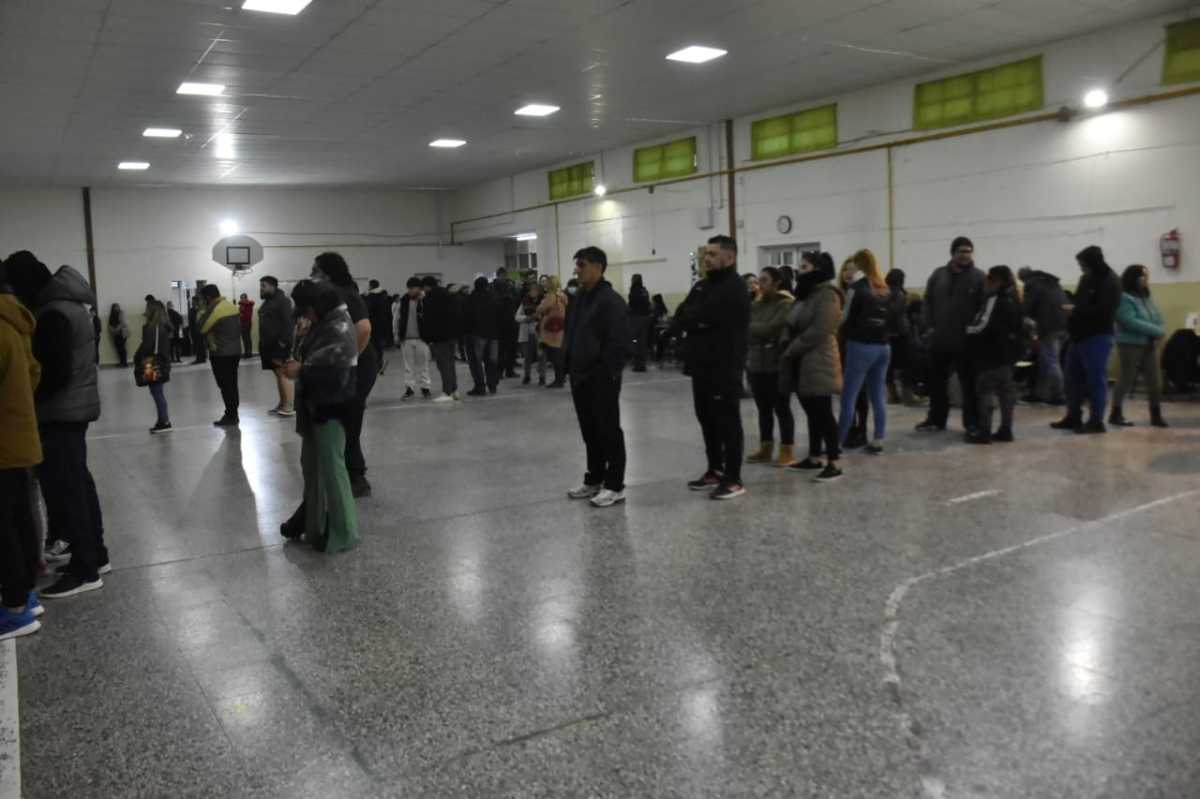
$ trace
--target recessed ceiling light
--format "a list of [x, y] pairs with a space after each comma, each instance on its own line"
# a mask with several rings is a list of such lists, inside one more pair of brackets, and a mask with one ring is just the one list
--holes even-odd
[[118, 169], [125, 171], [142, 171], [147, 170], [150, 166], [149, 162], [139, 161], [123, 161], [118, 164]]
[[516, 241], [521, 242], [526, 241], [537, 240], [538, 236], [537, 233], [521, 233], [523, 234], [518, 234], [513, 237]]
[[1085, 94], [1083, 101], [1085, 106], [1090, 109], [1098, 109], [1107, 105], [1109, 101], [1108, 93], [1105, 90], [1097, 88], [1089, 91]]
[[604, 197], [607, 192], [607, 187], [603, 184], [597, 184], [594, 188], [594, 192], [595, 196], [600, 197]]
[[292, 15], [296, 15], [310, 4], [311, 0], [245, 0], [242, 6], [242, 10]]
[[524, 106], [514, 111], [515, 115], [538, 117], [544, 117], [556, 113], [561, 109], [557, 106], [533, 103]]
[[225, 86], [221, 84], [202, 83], [194, 82], [182, 82], [177, 90], [177, 94], [186, 95], [203, 95], [214, 96], [224, 94]]
[[726, 55], [727, 51], [721, 49], [703, 46], [693, 45], [669, 54], [666, 58], [670, 60], [696, 64], [706, 62]]
[[437, 139], [430, 142], [428, 146], [436, 148], [456, 148], [464, 146], [467, 143], [466, 140], [456, 139]]
[[143, 133], [143, 137], [158, 138], [178, 138], [182, 133], [181, 129], [165, 128], [146, 128]]

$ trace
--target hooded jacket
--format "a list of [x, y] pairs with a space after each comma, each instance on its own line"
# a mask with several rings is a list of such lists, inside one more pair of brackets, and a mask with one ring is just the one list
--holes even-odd
[[793, 305], [787, 319], [785, 366], [791, 379], [791, 387], [801, 397], [821, 397], [841, 393], [843, 385], [843, 375], [837, 333], [842, 315], [844, 301], [842, 291], [834, 284], [832, 270], [824, 274], [819, 269], [802, 275], [797, 285], [804, 298]]
[[0, 293], [0, 417], [4, 425], [4, 435], [0, 436], [0, 469], [27, 468], [41, 463], [43, 459], [34, 400], [34, 391], [40, 379], [41, 369], [32, 351], [32, 337], [35, 326], [34, 316], [12, 294]]
[[240, 314], [238, 307], [222, 296], [202, 314], [199, 320], [201, 334], [205, 336], [210, 354], [214, 356], [240, 356], [242, 351]]
[[967, 330], [968, 342], [968, 352], [973, 362], [981, 369], [989, 369], [1015, 365], [1024, 350], [1024, 316], [1021, 304], [1012, 288], [996, 293], [989, 293], [984, 306]]
[[364, 295], [362, 295], [367, 307], [368, 317], [372, 325], [372, 329], [382, 332], [391, 331], [393, 327], [393, 305], [391, 297], [383, 287], [370, 288]]
[[1024, 297], [1023, 310], [1025, 315], [1036, 323], [1038, 335], [1044, 338], [1063, 332], [1067, 329], [1067, 316], [1062, 307], [1068, 302], [1060, 281], [1057, 276], [1041, 271], [1033, 271], [1024, 280]]
[[674, 325], [685, 332], [685, 372], [695, 379], [740, 385], [747, 358], [750, 308], [750, 295], [735, 266], [710, 271], [704, 279], [696, 283], [676, 312]]
[[567, 316], [565, 339], [565, 364], [575, 386], [599, 377], [619, 382], [632, 343], [628, 311], [625, 301], [617, 294], [608, 281], [602, 280], [591, 291], [581, 291]]
[[1104, 260], [1100, 248], [1092, 246], [1081, 251], [1076, 257], [1085, 265], [1085, 270], [1075, 292], [1074, 307], [1068, 319], [1068, 331], [1072, 341], [1079, 341], [1096, 336], [1113, 336], [1115, 319], [1122, 292], [1118, 277]]
[[96, 297], [85, 278], [71, 266], [63, 266], [36, 294], [33, 307], [37, 322], [34, 335], [33, 352], [44, 370], [36, 394], [38, 423], [86, 423], [99, 419], [101, 408], [95, 352], [96, 336], [91, 316], [85, 305], [95, 306]]
[[790, 296], [779, 293], [769, 298], [762, 296], [751, 304], [749, 328], [749, 352], [746, 370], [751, 373], [776, 373], [780, 371], [782, 351], [781, 340], [790, 308], [795, 300]]
[[952, 262], [935, 270], [927, 282], [923, 306], [924, 326], [932, 332], [929, 346], [932, 351], [944, 353], [962, 353], [967, 347], [966, 327], [972, 322], [982, 306], [985, 298], [985, 277], [983, 271], [972, 265], [957, 271]]
[[398, 307], [396, 333], [396, 341], [403, 341], [408, 338], [407, 334], [409, 317], [415, 307], [418, 334], [416, 338], [423, 341], [431, 340], [427, 329], [425, 300], [422, 296], [415, 300], [406, 293], [399, 300]]
[[356, 326], [343, 303], [332, 309], [314, 323], [299, 343], [300, 375], [295, 389], [300, 410], [297, 421], [298, 428], [303, 432], [307, 425], [318, 424], [334, 419], [342, 419], [355, 399], [357, 379], [356, 374], [358, 359]]

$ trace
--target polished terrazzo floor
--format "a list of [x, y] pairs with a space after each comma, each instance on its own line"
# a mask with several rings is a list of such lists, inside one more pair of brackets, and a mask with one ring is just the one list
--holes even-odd
[[1050, 410], [1019, 408], [1016, 445], [971, 448], [953, 434], [919, 437], [910, 431], [920, 411], [894, 408], [888, 454], [846, 458], [847, 479], [821, 486], [771, 468], [746, 467], [747, 497], [718, 504], [683, 488], [703, 466], [687, 381], [673, 371], [628, 376], [622, 405], [630, 454], [628, 504], [602, 512], [564, 499], [580, 476], [581, 454], [569, 396], [503, 382], [499, 396], [449, 408], [405, 401], [396, 355], [367, 415], [365, 440], [374, 495], [358, 504], [365, 543], [352, 553], [328, 557], [280, 541], [277, 527], [299, 499], [299, 443], [290, 423], [268, 417], [273, 381], [253, 363], [242, 369], [243, 426], [227, 433], [210, 426], [220, 402], [207, 369], [178, 369], [167, 390], [177, 432], [151, 438], [152, 401], [120, 371], [103, 372], [104, 419], [91, 430], [91, 465], [99, 486], [115, 568], [103, 591], [50, 606], [41, 634], [19, 642], [23, 779], [26, 797], [319, 797], [434, 796], [1195, 797], [1200, 788], [1200, 405], [1168, 405], [1171, 431], [1138, 427], [1101, 437], [1066, 437], [1047, 430]]

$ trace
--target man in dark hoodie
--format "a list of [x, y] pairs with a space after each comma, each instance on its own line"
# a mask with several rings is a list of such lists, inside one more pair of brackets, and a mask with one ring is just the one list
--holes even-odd
[[49, 540], [62, 539], [69, 545], [70, 560], [60, 578], [40, 595], [48, 600], [67, 597], [104, 587], [100, 575], [111, 572], [108, 552], [104, 544], [102, 516], [95, 484], [87, 464], [86, 432], [89, 424], [101, 417], [97, 369], [93, 356], [95, 334], [87, 308], [96, 304], [95, 294], [80, 273], [64, 265], [54, 275], [28, 250], [11, 254], [4, 264], [13, 292], [37, 317], [32, 350], [43, 371], [35, 396], [38, 426], [44, 458], [37, 471], [47, 509]]
[[381, 353], [387, 348], [394, 346], [394, 321], [391, 296], [381, 287], [379, 279], [371, 279], [368, 284], [370, 289], [362, 296], [367, 306], [368, 315], [372, 328], [372, 339], [377, 350]]
[[674, 324], [685, 333], [685, 371], [692, 377], [695, 411], [703, 433], [708, 467], [704, 475], [687, 485], [692, 491], [710, 491], [713, 499], [731, 499], [745, 494], [740, 474], [744, 445], [744, 436], [740, 411], [743, 370], [747, 361], [750, 295], [737, 270], [737, 244], [730, 236], [718, 235], [709, 239], [705, 255], [706, 277], [697, 283], [677, 310]]
[[422, 334], [428, 344], [441, 378], [442, 394], [433, 402], [445, 403], [459, 400], [455, 356], [458, 339], [461, 333], [456, 303], [446, 288], [440, 286], [438, 279], [432, 275], [421, 279], [425, 294], [424, 303], [424, 329]]
[[[1064, 305], [1068, 318], [1069, 347], [1066, 380], [1067, 415], [1050, 426], [1056, 429], [1064, 429], [1083, 434], [1106, 432], [1104, 417], [1107, 401], [1107, 364], [1114, 345], [1114, 323], [1121, 296], [1121, 287], [1118, 277], [1105, 261], [1101, 247], [1092, 245], [1079, 252], [1075, 257], [1083, 273], [1074, 295], [1074, 305]], [[1090, 414], [1085, 424], [1082, 415], [1082, 406], [1085, 391], [1089, 396]]]
[[975, 371], [970, 359], [966, 356], [967, 342], [966, 330], [983, 306], [985, 293], [985, 274], [975, 266], [973, 242], [965, 236], [959, 236], [952, 241], [950, 263], [935, 270], [927, 282], [923, 305], [924, 325], [928, 330], [930, 408], [927, 418], [915, 428], [922, 433], [945, 430], [949, 413], [948, 381], [951, 376], [957, 374], [962, 391], [962, 419], [967, 433], [977, 429], [978, 405], [975, 390]]
[[564, 340], [566, 367], [570, 375], [573, 400], [586, 450], [587, 468], [582, 485], [568, 492], [571, 499], [589, 499], [594, 507], [608, 507], [624, 501], [626, 454], [624, 435], [620, 425], [619, 401], [623, 370], [631, 343], [627, 305], [603, 277], [607, 267], [607, 255], [597, 247], [586, 247], [575, 254], [574, 258], [581, 291], [574, 309], [568, 317]]
[[1068, 302], [1058, 277], [1026, 266], [1019, 269], [1019, 275], [1024, 287], [1023, 315], [1033, 320], [1036, 325], [1038, 340], [1037, 384], [1024, 401], [1040, 401], [1055, 405], [1064, 405], [1063, 387], [1064, 383], [1061, 362], [1062, 348], [1066, 340], [1067, 316], [1064, 307]]

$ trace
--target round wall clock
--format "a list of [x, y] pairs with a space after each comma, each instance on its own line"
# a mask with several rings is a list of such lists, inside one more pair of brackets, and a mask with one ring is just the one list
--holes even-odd
[[786, 215], [780, 215], [777, 220], [777, 229], [779, 233], [784, 234], [790, 233], [792, 229], [792, 221], [790, 217]]

